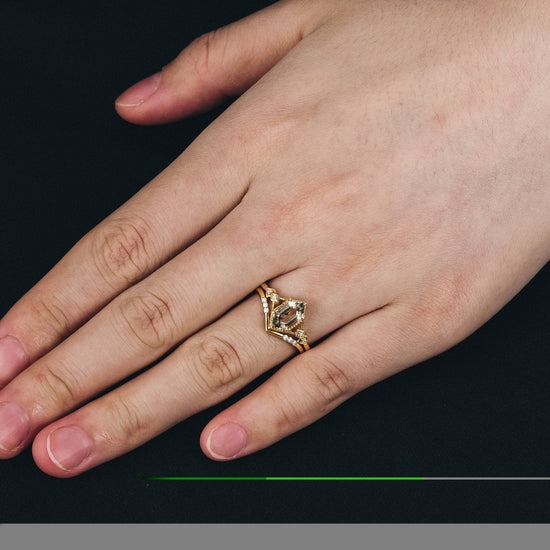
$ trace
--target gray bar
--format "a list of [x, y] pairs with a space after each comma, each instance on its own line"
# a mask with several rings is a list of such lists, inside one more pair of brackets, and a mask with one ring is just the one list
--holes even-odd
[[486, 550], [499, 550], [525, 548], [547, 550], [550, 537], [550, 526], [544, 525], [308, 525], [205, 525], [0, 525], [0, 548], [8, 550], [28, 550], [33, 548], [62, 550], [66, 549], [95, 550], [99, 548], [179, 550], [183, 549], [198, 550], [236, 549], [273, 550], [291, 549], [310, 550], [333, 549], [360, 550], [414, 550], [482, 548]]

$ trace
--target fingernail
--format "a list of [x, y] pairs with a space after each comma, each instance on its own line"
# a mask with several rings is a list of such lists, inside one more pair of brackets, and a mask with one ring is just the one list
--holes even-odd
[[0, 384], [4, 384], [8, 382], [18, 374], [27, 364], [27, 356], [20, 342], [14, 336], [7, 336], [0, 339]]
[[228, 459], [233, 458], [247, 445], [247, 436], [245, 431], [239, 424], [229, 423], [216, 428], [210, 435], [207, 441], [207, 446], [208, 450], [213, 457], [220, 459]]
[[27, 415], [18, 405], [11, 403], [0, 403], [0, 449], [9, 452], [16, 450], [27, 437], [29, 430], [29, 420]]
[[116, 101], [116, 105], [124, 107], [134, 107], [140, 105], [146, 101], [151, 95], [155, 93], [159, 86], [161, 74], [161, 72], [159, 72], [137, 83], [124, 92]]
[[60, 468], [67, 471], [73, 470], [81, 464], [90, 454], [92, 450], [92, 442], [88, 435], [78, 426], [73, 425], [69, 426], [64, 426], [55, 430], [48, 435], [47, 442], [47, 449], [50, 459]]

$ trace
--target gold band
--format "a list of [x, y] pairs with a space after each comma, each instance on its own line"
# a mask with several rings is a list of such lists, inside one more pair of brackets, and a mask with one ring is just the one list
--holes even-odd
[[265, 331], [274, 335], [293, 345], [301, 354], [311, 348], [307, 342], [307, 336], [303, 329], [304, 316], [307, 303], [303, 301], [291, 298], [284, 298], [278, 295], [276, 290], [263, 283], [256, 290], [261, 299], [265, 316]]

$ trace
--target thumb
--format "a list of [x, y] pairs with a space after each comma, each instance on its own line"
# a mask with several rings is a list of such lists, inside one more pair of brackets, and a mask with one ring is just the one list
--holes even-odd
[[314, 29], [322, 14], [311, 13], [316, 4], [289, 0], [274, 4], [241, 20], [206, 34], [197, 39], [181, 52], [178, 57], [158, 73], [139, 82], [126, 91], [116, 100], [115, 107], [121, 117], [131, 122], [139, 124], [157, 124], [175, 121], [191, 114], [206, 110], [218, 104], [228, 97], [238, 96], [251, 86], [283, 57], [305, 36]]

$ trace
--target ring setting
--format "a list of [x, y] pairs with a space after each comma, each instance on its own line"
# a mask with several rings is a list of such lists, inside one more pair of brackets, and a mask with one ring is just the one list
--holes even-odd
[[301, 353], [310, 349], [307, 339], [307, 335], [303, 328], [304, 319], [307, 303], [301, 300], [290, 298], [284, 298], [278, 295], [276, 290], [263, 283], [256, 290], [261, 299], [263, 307], [265, 319], [265, 329], [268, 333], [278, 337], [291, 344]]

